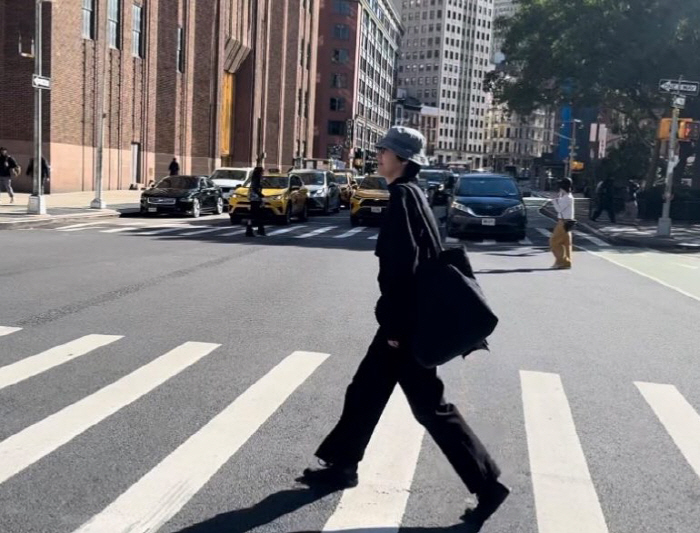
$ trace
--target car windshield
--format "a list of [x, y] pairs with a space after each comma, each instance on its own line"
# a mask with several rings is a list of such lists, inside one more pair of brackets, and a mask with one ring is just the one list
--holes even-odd
[[459, 185], [457, 196], [487, 197], [517, 197], [519, 194], [518, 189], [514, 181], [510, 178], [492, 178], [460, 178]]
[[335, 178], [337, 183], [340, 185], [347, 185], [349, 182], [348, 176], [346, 174], [338, 173], [334, 173]]
[[156, 188], [173, 189], [195, 189], [199, 187], [199, 178], [188, 176], [173, 176], [162, 179], [156, 186]]
[[445, 180], [446, 176], [445, 172], [433, 171], [424, 171], [419, 173], [419, 178], [433, 183], [441, 183]]
[[[262, 188], [273, 189], [284, 189], [288, 188], [289, 184], [289, 176], [263, 176], [261, 179], [261, 184]], [[245, 181], [244, 187], [250, 187], [251, 178], [249, 178]]]
[[223, 180], [235, 180], [244, 181], [247, 176], [247, 171], [243, 170], [218, 169], [212, 174], [211, 179], [214, 180], [222, 179]]
[[299, 172], [294, 174], [300, 177], [302, 181], [305, 185], [325, 185], [325, 177], [324, 173], [320, 172]]
[[361, 185], [360, 183], [359, 189], [368, 190], [388, 190], [388, 185], [386, 180], [384, 177], [376, 176], [370, 176], [363, 179]]

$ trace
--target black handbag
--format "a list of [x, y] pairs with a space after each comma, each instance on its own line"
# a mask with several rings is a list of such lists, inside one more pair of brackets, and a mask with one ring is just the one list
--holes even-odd
[[429, 242], [430, 256], [420, 260], [416, 273], [416, 284], [414, 317], [415, 321], [409, 344], [414, 358], [425, 368], [434, 368], [458, 356], [465, 356], [478, 349], [488, 349], [487, 338], [495, 329], [499, 320], [490, 307], [474, 275], [464, 246], [443, 250], [435, 225], [429, 220], [424, 211], [425, 205], [410, 186], [424, 225], [422, 233]]
[[577, 225], [577, 221], [575, 220], [565, 220], [564, 223], [564, 228], [566, 232], [569, 232], [573, 230]]

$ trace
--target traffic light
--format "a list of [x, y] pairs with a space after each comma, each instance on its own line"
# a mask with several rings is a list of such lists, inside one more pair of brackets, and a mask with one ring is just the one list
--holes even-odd
[[678, 137], [680, 141], [685, 142], [695, 141], [700, 139], [700, 122], [696, 122], [691, 119], [682, 119], [679, 124], [679, 132]]
[[584, 162], [576, 161], [574, 161], [572, 165], [572, 171], [580, 171], [584, 170]]

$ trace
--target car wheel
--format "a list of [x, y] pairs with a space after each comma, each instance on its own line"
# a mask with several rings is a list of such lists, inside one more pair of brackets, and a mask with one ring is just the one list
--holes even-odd
[[517, 241], [521, 241], [525, 239], [526, 237], [526, 232], [518, 232], [520, 233], [515, 233], [513, 236], [513, 240]]
[[229, 215], [230, 219], [231, 225], [238, 225], [240, 222], [240, 217], [239, 217], [235, 215]]
[[193, 218], [199, 218], [201, 214], [201, 205], [199, 200], [195, 198], [192, 204], [192, 209], [191, 213]]
[[308, 204], [305, 204], [301, 213], [299, 217], [299, 220], [302, 222], [307, 222], [308, 220]]
[[352, 227], [356, 227], [360, 225], [360, 220], [358, 217], [352, 216], [350, 218], [351, 225]]
[[223, 200], [220, 196], [217, 200], [215, 212], [218, 216], [219, 215], [223, 214], [224, 209]]
[[324, 206], [322, 213], [324, 216], [328, 216], [331, 212], [330, 207], [330, 200], [328, 197], [325, 201]]

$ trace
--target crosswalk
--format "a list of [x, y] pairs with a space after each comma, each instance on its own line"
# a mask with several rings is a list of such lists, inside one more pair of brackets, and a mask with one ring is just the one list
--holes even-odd
[[[85, 516], [74, 533], [155, 533], [185, 508], [227, 462], [235, 460], [243, 445], [258, 437], [261, 428], [333, 355], [306, 351], [292, 351], [188, 437], [149, 470], [116, 495], [111, 502], [91, 516]], [[536, 520], [538, 533], [610, 533], [610, 529], [595, 481], [591, 475], [579, 428], [567, 396], [567, 387], [576, 385], [554, 373], [525, 370], [519, 372], [523, 419]], [[0, 496], [4, 484], [31, 467], [36, 467], [62, 447], [77, 445], [78, 437], [106, 421], [109, 417], [150, 394], [223, 347], [217, 343], [185, 342], [120, 378], [0, 441]], [[360, 486], [343, 492], [332, 510], [318, 525], [318, 531], [399, 531], [413, 490], [417, 489], [416, 471], [424, 451], [425, 429], [414, 420], [404, 394], [397, 388], [391, 397], [359, 468]], [[632, 382], [623, 385], [635, 391], [631, 405], [610, 407], [627, 410], [633, 407], [651, 413], [658, 419], [658, 428], [670, 437], [664, 459], [665, 465], [673, 459], [700, 478], [700, 414], [674, 385], [666, 383]], [[42, 352], [0, 367], [0, 392], [68, 363], [81, 364], [107, 346], [118, 346], [125, 336], [89, 334], [57, 346], [45, 346]], [[4, 338], [31, 334], [20, 328], [0, 326], [0, 333]], [[401, 435], [401, 452], [397, 454], [396, 435]]]
[[[188, 237], [210, 237], [216, 239], [230, 239], [236, 237], [244, 238], [245, 230], [240, 227], [232, 227], [224, 223], [216, 225], [204, 225], [183, 221], [163, 223], [119, 220], [115, 223], [101, 222], [90, 222], [57, 227], [50, 230], [65, 233], [87, 232], [126, 237], [160, 237], [174, 239]], [[277, 228], [268, 228], [267, 237], [277, 237], [295, 240], [325, 240], [376, 241], [378, 237], [378, 227], [359, 227], [349, 228], [346, 221], [333, 220], [329, 223], [320, 222], [294, 225]], [[498, 241], [492, 238], [486, 238], [479, 240], [463, 240], [451, 238], [447, 241], [452, 243], [463, 242], [469, 247], [502, 247], [507, 246], [542, 247], [547, 246], [552, 233], [551, 229], [543, 227], [532, 227], [525, 238], [515, 242]], [[610, 244], [593, 235], [574, 230], [574, 246], [604, 249], [611, 248]]]

